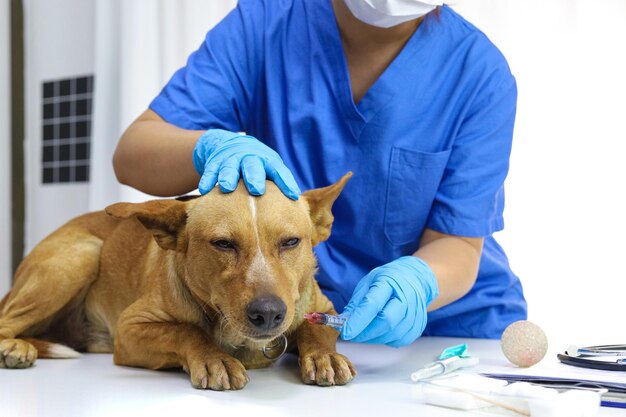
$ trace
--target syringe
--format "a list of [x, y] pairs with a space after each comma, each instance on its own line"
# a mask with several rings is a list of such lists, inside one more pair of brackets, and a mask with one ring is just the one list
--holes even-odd
[[426, 365], [421, 369], [411, 374], [412, 381], [416, 382], [424, 379], [428, 379], [437, 376], [450, 373], [460, 368], [464, 368], [477, 365], [479, 361], [477, 357], [467, 357], [453, 356], [448, 358], [435, 361]]
[[332, 327], [337, 330], [341, 329], [347, 319], [347, 317], [338, 316], [319, 312], [310, 313], [304, 314], [304, 318], [308, 321], [313, 324], [319, 324], [328, 326]]

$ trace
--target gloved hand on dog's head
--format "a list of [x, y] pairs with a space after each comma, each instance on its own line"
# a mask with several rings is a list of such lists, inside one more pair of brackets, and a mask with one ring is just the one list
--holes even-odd
[[210, 129], [201, 136], [196, 143], [193, 153], [193, 161], [195, 169], [202, 176], [198, 186], [200, 194], [206, 194], [218, 183], [222, 192], [231, 192], [235, 190], [241, 177], [251, 195], [264, 195], [266, 178], [273, 181], [284, 194], [295, 201], [301, 192], [292, 174], [277, 153], [254, 137], [219, 129]]
[[384, 344], [395, 347], [405, 346], [413, 342], [422, 334], [427, 322], [427, 307], [439, 293], [438, 285], [433, 272], [425, 262], [414, 256], [405, 256], [374, 269], [359, 281], [342, 316], [349, 316], [340, 333], [341, 339], [359, 342]]

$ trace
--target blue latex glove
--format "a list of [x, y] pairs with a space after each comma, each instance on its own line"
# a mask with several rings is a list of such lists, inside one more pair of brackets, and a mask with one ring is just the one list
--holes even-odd
[[292, 174], [277, 153], [254, 137], [219, 129], [210, 129], [198, 139], [193, 152], [193, 161], [195, 169], [202, 176], [198, 187], [201, 194], [206, 194], [218, 183], [222, 192], [231, 192], [235, 190], [240, 178], [242, 177], [250, 195], [264, 195], [266, 178], [273, 181], [284, 194], [295, 201], [301, 192]]
[[414, 256], [404, 256], [373, 270], [359, 281], [347, 306], [341, 316], [349, 316], [341, 331], [341, 337], [346, 340], [369, 343], [379, 343], [397, 347], [410, 344], [422, 334], [427, 322], [427, 307], [439, 293], [438, 285], [433, 272], [425, 262]]

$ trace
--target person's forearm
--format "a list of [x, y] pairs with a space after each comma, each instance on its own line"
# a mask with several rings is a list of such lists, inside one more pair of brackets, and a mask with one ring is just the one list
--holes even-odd
[[182, 129], [168, 123], [149, 109], [130, 125], [121, 138], [114, 153], [113, 164], [115, 173], [119, 181], [123, 184], [131, 186], [145, 193], [160, 196], [172, 196], [184, 194], [196, 188], [200, 177], [192, 164], [192, 154], [196, 141], [205, 132]]
[[472, 287], [476, 279], [482, 250], [483, 238], [469, 238], [447, 235], [427, 229], [421, 239], [421, 245], [414, 255], [420, 258], [428, 264], [433, 271], [437, 280], [439, 288], [439, 295], [429, 306], [428, 310], [431, 311], [451, 303], [465, 295]]

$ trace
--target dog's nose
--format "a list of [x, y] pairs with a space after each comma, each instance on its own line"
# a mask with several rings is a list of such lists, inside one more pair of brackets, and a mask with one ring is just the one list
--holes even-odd
[[257, 329], [266, 331], [271, 330], [279, 326], [284, 320], [287, 308], [283, 301], [279, 298], [275, 296], [268, 296], [266, 297], [261, 297], [254, 300], [247, 305], [247, 313], [249, 321]]

